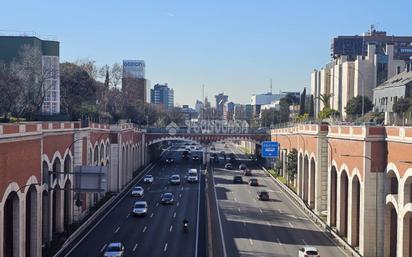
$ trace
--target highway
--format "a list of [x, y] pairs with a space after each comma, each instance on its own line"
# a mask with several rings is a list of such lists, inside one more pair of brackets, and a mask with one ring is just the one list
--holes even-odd
[[[304, 215], [288, 197], [283, 193], [278, 185], [260, 169], [252, 164], [235, 145], [230, 145], [226, 149], [223, 144], [216, 144], [216, 153], [224, 151], [228, 154], [233, 153], [243, 162], [247, 163], [248, 167], [252, 169], [253, 177], [258, 179], [260, 187], [252, 187], [247, 184], [249, 177], [243, 177], [244, 184], [233, 184], [233, 176], [242, 174], [239, 170], [225, 170], [223, 160], [213, 166], [213, 180], [217, 198], [217, 206], [219, 206], [220, 221], [218, 225], [224, 234], [218, 237], [223, 237], [220, 254], [224, 257], [252, 256], [267, 257], [275, 257], [298, 256], [298, 249], [303, 246], [308, 245], [314, 246], [319, 250], [320, 256], [331, 256], [338, 257], [347, 255], [340, 248]], [[257, 199], [258, 190], [267, 190], [272, 200], [263, 202]], [[217, 211], [210, 215], [218, 215]], [[217, 234], [215, 230], [214, 237]]]
[[[189, 168], [200, 168], [200, 162], [190, 160], [182, 161], [181, 156], [181, 151], [172, 149], [163, 158], [172, 156], [175, 160], [175, 164], [166, 164], [162, 159], [146, 172], [154, 176], [154, 182], [150, 184], [144, 184], [142, 179], [135, 185], [141, 185], [145, 189], [143, 198], [132, 197], [129, 191], [98, 225], [75, 247], [66, 256], [75, 257], [84, 256], [93, 257], [102, 256], [105, 248], [109, 242], [122, 242], [125, 247], [125, 256], [149, 256], [153, 257], [162, 256], [196, 256], [203, 257], [205, 253], [204, 247], [204, 221], [199, 220], [199, 226], [201, 231], [197, 231], [198, 217], [203, 220], [204, 216], [199, 214], [204, 212], [199, 201], [203, 198], [200, 189], [202, 185], [203, 176], [199, 183], [190, 184], [184, 181], [185, 176]], [[145, 200], [148, 204], [148, 213], [146, 217], [134, 217], [131, 213], [133, 205], [136, 200]], [[160, 197], [163, 192], [173, 192], [176, 202], [172, 205], [160, 205]], [[168, 179], [173, 174], [179, 174], [182, 181], [181, 185], [169, 185]], [[185, 234], [182, 228], [183, 218], [189, 219], [189, 231]], [[196, 254], [197, 249], [200, 254]]]

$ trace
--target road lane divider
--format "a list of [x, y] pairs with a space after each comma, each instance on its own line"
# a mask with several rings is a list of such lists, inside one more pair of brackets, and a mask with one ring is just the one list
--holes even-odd
[[137, 248], [138, 244], [139, 243], [136, 243], [133, 248], [132, 251], [135, 252]]
[[107, 244], [108, 243], [104, 244], [102, 248], [100, 249], [100, 253], [104, 253], [103, 252], [105, 249], [107, 245]]

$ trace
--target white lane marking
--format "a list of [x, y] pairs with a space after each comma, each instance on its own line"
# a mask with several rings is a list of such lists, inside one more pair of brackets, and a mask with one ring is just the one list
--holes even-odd
[[237, 198], [235, 196], [234, 201], [237, 202]]
[[294, 228], [293, 224], [290, 222], [288, 222], [291, 227]]
[[182, 196], [182, 194], [179, 194], [180, 199]]
[[279, 238], [277, 238], [277, 240], [279, 244], [279, 245], [283, 245], [282, 244]]
[[263, 213], [263, 212], [261, 208], [259, 208], [259, 210], [261, 213], [262, 215]]
[[137, 242], [133, 248], [133, 253], [135, 251], [138, 245], [138, 244]]
[[126, 219], [130, 217], [130, 212], [126, 217]]
[[176, 212], [174, 212], [173, 217], [174, 219], [176, 216]]
[[240, 208], [238, 208], [239, 213], [240, 212]]
[[282, 213], [281, 209], [278, 209], [279, 213]]
[[150, 217], [151, 219], [154, 215], [154, 213], [151, 213]]
[[251, 191], [249, 190], [248, 189], [248, 193], [251, 194]]
[[304, 245], [308, 245], [303, 238], [302, 241], [304, 244]]
[[171, 232], [173, 228], [173, 225], [171, 225], [169, 229], [169, 232]]
[[156, 207], [160, 206], [159, 205], [159, 203], [156, 203]]
[[258, 202], [257, 201], [254, 197], [254, 200], [253, 198], [254, 202]]
[[270, 222], [268, 221], [266, 222], [268, 226], [271, 226]]
[[119, 230], [120, 228], [120, 225], [115, 231], [116, 234]]
[[164, 247], [164, 252], [168, 251], [167, 250], [168, 243], [166, 243]]
[[246, 222], [244, 221], [243, 220], [243, 225], [246, 226]]
[[253, 242], [251, 238], [249, 238], [249, 241], [252, 246], [253, 244]]
[[103, 252], [106, 247], [107, 244], [104, 244], [100, 251], [101, 252]]
[[147, 229], [147, 226], [144, 227], [142, 232], [144, 233]]
[[183, 192], [184, 187], [182, 185], [181, 189]]
[[147, 191], [149, 191], [151, 187], [149, 186], [147, 189]]
[[177, 208], [179, 205], [179, 200], [177, 203]]

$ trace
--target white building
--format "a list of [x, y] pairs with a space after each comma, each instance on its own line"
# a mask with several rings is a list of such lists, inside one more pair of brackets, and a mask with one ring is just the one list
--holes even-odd
[[131, 77], [137, 79], [144, 79], [145, 77], [145, 62], [142, 60], [123, 60], [123, 77]]

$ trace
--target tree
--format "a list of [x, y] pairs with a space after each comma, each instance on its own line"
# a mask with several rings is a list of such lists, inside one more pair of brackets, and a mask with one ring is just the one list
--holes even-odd
[[392, 108], [394, 112], [398, 114], [402, 114], [406, 112], [409, 108], [411, 105], [410, 100], [406, 98], [400, 98], [394, 103]]
[[305, 112], [305, 108], [306, 92], [306, 88], [304, 88], [304, 89], [300, 96], [300, 102], [299, 115], [303, 115]]
[[331, 117], [335, 117], [340, 115], [340, 113], [336, 110], [332, 109], [328, 107], [324, 107], [321, 112], [319, 112], [318, 116], [320, 120], [326, 119]]
[[[346, 107], [345, 107], [347, 115], [358, 115], [362, 114], [362, 100], [363, 96], [359, 96], [361, 95], [354, 97], [349, 100]], [[367, 96], [365, 96], [363, 101], [364, 109], [364, 113], [367, 113], [372, 110], [373, 106], [372, 102], [371, 101]]]
[[326, 93], [324, 94], [320, 94], [319, 97], [315, 97], [320, 100], [324, 106], [324, 108], [330, 108], [330, 99], [332, 98], [333, 94], [330, 94]]
[[15, 99], [17, 99], [22, 91], [22, 85], [21, 80], [17, 77], [15, 73], [11, 72], [10, 67], [4, 64], [0, 64], [0, 92], [2, 92], [0, 95], [0, 115], [4, 115], [4, 121], [8, 123], [8, 115], [15, 109], [16, 103]]
[[292, 149], [292, 151], [290, 151], [287, 157], [287, 169], [289, 181], [294, 181], [296, 173], [297, 173], [297, 151], [296, 149]]
[[49, 91], [53, 83], [47, 83], [48, 80], [57, 76], [57, 71], [52, 63], [43, 65], [42, 60], [42, 55], [39, 48], [28, 45], [24, 45], [20, 50], [18, 59], [10, 64], [10, 73], [18, 78], [20, 85], [20, 92], [14, 100], [15, 104], [13, 114], [19, 117], [24, 117], [29, 120], [33, 120], [35, 114], [40, 112], [45, 98]]
[[92, 114], [95, 116], [97, 111], [96, 100], [96, 93], [97, 89], [95, 80], [91, 77], [87, 71], [73, 63], [64, 63], [60, 65], [60, 74], [61, 107], [62, 113], [68, 114], [72, 120], [77, 120], [84, 114]]
[[273, 108], [268, 109], [262, 110], [261, 111], [261, 115], [260, 122], [262, 127], [268, 127], [273, 124], [276, 124], [280, 122], [280, 112], [277, 110]]

